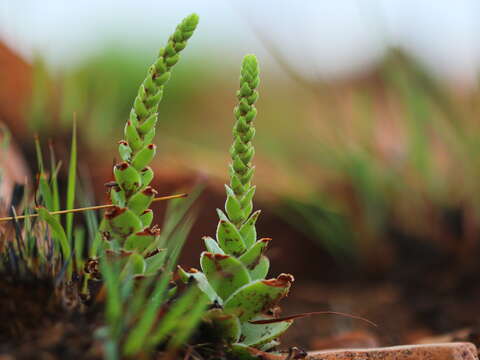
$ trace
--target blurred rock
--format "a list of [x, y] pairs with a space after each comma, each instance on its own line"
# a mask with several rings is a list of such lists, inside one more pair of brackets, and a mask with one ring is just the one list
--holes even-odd
[[380, 344], [378, 338], [373, 334], [367, 331], [348, 331], [331, 337], [314, 339], [311, 342], [311, 346], [310, 348], [318, 350], [330, 349], [347, 348], [369, 348], [378, 347]]
[[14, 134], [23, 134], [26, 130], [25, 113], [31, 92], [32, 86], [32, 66], [0, 41], [0, 77], [1, 81], [0, 86], [0, 121], [5, 122]]
[[476, 326], [469, 328], [465, 328], [461, 329], [451, 332], [439, 335], [431, 336], [427, 336], [419, 339], [414, 342], [419, 344], [432, 343], [458, 342], [472, 342], [476, 347], [480, 346], [480, 328], [477, 324]]
[[30, 178], [28, 167], [21, 152], [8, 133], [8, 131], [1, 131], [2, 129], [6, 129], [2, 123], [0, 123], [0, 214], [6, 214], [10, 205], [15, 184], [25, 184]]

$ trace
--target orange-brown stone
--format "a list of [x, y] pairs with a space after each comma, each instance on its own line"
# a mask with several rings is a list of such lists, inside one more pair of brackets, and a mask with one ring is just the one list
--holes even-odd
[[309, 360], [478, 360], [477, 350], [474, 344], [466, 343], [453, 343], [433, 344], [411, 345], [367, 349], [331, 350], [310, 352], [306, 359]]

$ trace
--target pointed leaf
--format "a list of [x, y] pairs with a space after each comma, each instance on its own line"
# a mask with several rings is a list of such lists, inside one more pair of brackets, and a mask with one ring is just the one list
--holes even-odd
[[125, 138], [132, 150], [136, 151], [140, 149], [142, 147], [143, 143], [134, 124], [133, 124], [131, 120], [130, 120], [126, 122], [125, 128], [124, 130]]
[[237, 175], [236, 173], [232, 174], [231, 179], [230, 186], [232, 190], [233, 190], [235, 194], [243, 194], [244, 192], [244, 187], [241, 181]]
[[153, 211], [150, 209], [146, 209], [140, 216], [140, 220], [141, 220], [144, 227], [149, 227], [151, 224], [153, 220]]
[[165, 261], [167, 257], [167, 251], [164, 249], [160, 249], [158, 253], [152, 256], [150, 256], [144, 261], [146, 261], [146, 265], [145, 274], [148, 275], [153, 275], [160, 271], [163, 266], [165, 265]]
[[244, 253], [239, 259], [246, 267], [250, 270], [254, 269], [258, 264], [260, 260], [263, 253], [271, 240], [270, 238], [264, 238], [259, 240]]
[[148, 133], [144, 135], [144, 139], [143, 140], [145, 144], [150, 144], [155, 136], [156, 130], [155, 128], [152, 128]]
[[270, 263], [269, 259], [265, 256], [262, 255], [259, 262], [258, 263], [254, 268], [249, 271], [252, 280], [264, 279], [267, 275], [269, 270]]
[[186, 284], [193, 280], [196, 282], [197, 286], [202, 292], [206, 294], [212, 303], [218, 302], [220, 305], [224, 303], [215, 291], [210, 284], [204, 274], [196, 269], [191, 268], [189, 272], [184, 270], [181, 266], [178, 266], [179, 275], [181, 280]]
[[241, 204], [240, 203], [236, 197], [233, 191], [229, 186], [225, 185], [227, 192], [227, 197], [225, 205], [225, 209], [227, 214], [229, 218], [232, 222], [237, 223], [243, 219], [244, 215]]
[[157, 121], [158, 114], [156, 113], [154, 113], [148, 117], [142, 124], [138, 126], [138, 129], [141, 134], [145, 134], [151, 130], [155, 125]]
[[217, 239], [219, 246], [223, 249], [225, 253], [235, 256], [239, 256], [247, 249], [244, 243], [241, 235], [237, 228], [230, 221], [226, 221], [220, 220], [217, 227]]
[[217, 208], [216, 210], [218, 215], [219, 219], [225, 221], [229, 221], [228, 217], [225, 214], [222, 210]]
[[212, 253], [225, 255], [223, 254], [225, 254], [218, 244], [213, 238], [206, 236], [202, 238], [204, 240], [207, 251]]
[[241, 206], [243, 210], [245, 218], [249, 216], [253, 209], [253, 197], [255, 193], [256, 187], [252, 186], [241, 200]]
[[242, 322], [242, 334], [244, 335], [244, 339], [241, 341], [246, 345], [256, 347], [267, 343], [277, 338], [287, 330], [293, 322], [293, 320], [288, 321], [284, 321], [276, 323], [268, 324], [252, 324], [248, 322]]
[[249, 273], [243, 264], [237, 259], [227, 255], [215, 254], [207, 252], [203, 252], [201, 256], [201, 263], [202, 269], [206, 276], [209, 282], [215, 290], [218, 295], [223, 299], [227, 298], [239, 288], [249, 283], [250, 279]]
[[138, 192], [131, 196], [127, 203], [127, 206], [130, 210], [139, 215], [143, 213], [146, 209], [147, 210], [155, 196], [157, 195], [157, 191], [148, 185], [144, 190]]
[[155, 155], [156, 151], [156, 145], [154, 144], [148, 144], [150, 145], [146, 146], [137, 153], [134, 157], [132, 161], [132, 163], [133, 167], [139, 171], [143, 169], [151, 162]]
[[150, 184], [154, 176], [153, 169], [152, 171], [151, 167], [147, 166], [140, 171], [140, 175], [142, 183], [143, 188], [144, 187]]
[[263, 280], [256, 280], [240, 288], [227, 299], [224, 304], [224, 311], [227, 313], [237, 315], [241, 321], [247, 321], [271, 309], [279, 300], [287, 295], [294, 277], [287, 274], [282, 274], [275, 279]]
[[250, 217], [241, 227], [240, 229], [240, 233], [243, 239], [245, 244], [248, 248], [250, 247], [255, 243], [257, 234], [255, 225], [258, 218], [261, 212], [260, 210], [256, 210]]
[[125, 250], [134, 251], [141, 253], [151, 245], [159, 235], [160, 231], [155, 227], [151, 228], [146, 228], [142, 231], [133, 234], [128, 237], [125, 242], [124, 247]]

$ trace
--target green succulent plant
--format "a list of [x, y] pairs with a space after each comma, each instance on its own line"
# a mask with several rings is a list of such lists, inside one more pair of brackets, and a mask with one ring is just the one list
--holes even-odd
[[135, 274], [145, 272], [147, 264], [143, 258], [149, 251], [153, 250], [152, 246], [159, 234], [159, 227], [152, 226], [153, 212], [149, 207], [157, 192], [150, 184], [155, 174], [149, 165], [155, 156], [156, 146], [152, 142], [155, 135], [155, 127], [158, 116], [157, 109], [163, 95], [164, 86], [171, 76], [171, 69], [179, 60], [179, 54], [186, 46], [198, 23], [198, 17], [195, 13], [184, 19], [177, 27], [175, 31], [170, 37], [166, 46], [160, 50], [158, 58], [150, 67], [146, 77], [140, 86], [124, 130], [124, 139], [118, 142], [119, 155], [122, 161], [115, 165], [113, 170], [115, 180], [110, 189], [110, 198], [114, 206], [105, 213], [104, 229], [102, 231], [104, 237], [116, 246], [125, 251], [131, 252], [128, 263]]
[[273, 308], [281, 298], [286, 296], [294, 279], [290, 274], [282, 274], [276, 278], [266, 280], [269, 268], [269, 261], [264, 253], [271, 239], [265, 238], [257, 239], [256, 222], [260, 214], [260, 210], [253, 212], [253, 199], [255, 187], [252, 183], [254, 168], [252, 164], [254, 149], [252, 143], [255, 133], [253, 122], [257, 113], [255, 106], [258, 96], [257, 88], [259, 84], [259, 67], [255, 55], [247, 55], [243, 60], [240, 79], [240, 89], [237, 93], [238, 103], [233, 112], [236, 120], [233, 130], [234, 141], [230, 149], [231, 163], [229, 167], [230, 183], [226, 188], [225, 212], [217, 208], [219, 220], [215, 239], [208, 237], [203, 238], [207, 250], [201, 254], [200, 261], [202, 272], [195, 269], [186, 270], [179, 268], [180, 276], [184, 282], [194, 282], [209, 298], [213, 306], [206, 315], [205, 321], [218, 335], [233, 353], [242, 357], [249, 357], [249, 349], [254, 348], [265, 351], [270, 350], [278, 344], [277, 338], [291, 325], [292, 321], [281, 321], [264, 324], [255, 324], [251, 321], [274, 319]]

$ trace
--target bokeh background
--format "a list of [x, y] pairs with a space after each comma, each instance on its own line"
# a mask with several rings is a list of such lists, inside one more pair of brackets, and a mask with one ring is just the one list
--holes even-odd
[[222, 207], [239, 67], [243, 54], [255, 53], [260, 59], [262, 74], [255, 146], [257, 205], [265, 213], [258, 225], [260, 235], [272, 237], [272, 273], [291, 272], [298, 278], [283, 313], [332, 310], [361, 315], [379, 324], [378, 330], [342, 317], [315, 317], [299, 321], [286, 341], [310, 348], [434, 341], [438, 334], [478, 342], [480, 247], [480, 100], [478, 76], [480, 68], [480, 3], [476, 1], [409, 0], [325, 1], [128, 1], [5, 1], [0, 2], [0, 118], [3, 138], [10, 134], [11, 154], [2, 158], [2, 194], [7, 197], [14, 182], [23, 182], [37, 171], [33, 140], [36, 133], [45, 148], [53, 145], [60, 157], [67, 157], [73, 118], [77, 120], [81, 149], [80, 170], [83, 186], [98, 204], [106, 201], [104, 183], [110, 180], [116, 149], [137, 88], [147, 68], [177, 22], [192, 11], [200, 15], [201, 23], [170, 80], [161, 108], [157, 135], [156, 186], [161, 194], [188, 189], [200, 182], [206, 186], [197, 206], [198, 220], [184, 250], [182, 263], [196, 267], [202, 236], [215, 233], [216, 222], [215, 208]]

